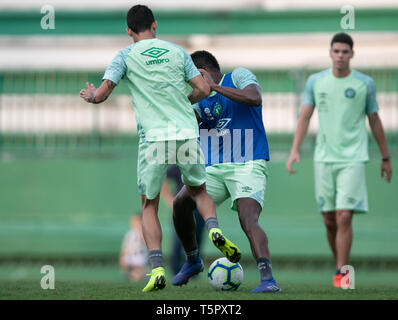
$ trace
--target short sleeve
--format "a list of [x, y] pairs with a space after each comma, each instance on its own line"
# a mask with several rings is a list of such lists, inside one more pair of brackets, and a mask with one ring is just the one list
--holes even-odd
[[187, 82], [191, 79], [199, 75], [200, 75], [200, 73], [194, 64], [191, 57], [185, 50], [181, 49], [183, 51], [184, 55], [184, 63], [185, 75], [185, 79]]
[[303, 100], [302, 104], [304, 105], [315, 106], [314, 89], [315, 78], [313, 75], [309, 77], [305, 85], [304, 91]]
[[103, 80], [108, 79], [106, 80], [110, 80], [116, 84], [118, 84], [121, 79], [125, 76], [127, 68], [125, 61], [131, 46], [130, 46], [118, 52], [109, 65], [106, 70], [103, 77]]
[[257, 79], [255, 75], [249, 70], [245, 68], [238, 68], [234, 70], [233, 71], [231, 76], [234, 84], [236, 88], [240, 89], [244, 89], [246, 87], [251, 84], [255, 84], [259, 86], [258, 80]]
[[379, 107], [376, 98], [376, 88], [374, 80], [371, 78], [370, 77], [368, 83], [367, 81], [367, 86], [366, 105], [366, 114], [376, 113], [379, 109]]

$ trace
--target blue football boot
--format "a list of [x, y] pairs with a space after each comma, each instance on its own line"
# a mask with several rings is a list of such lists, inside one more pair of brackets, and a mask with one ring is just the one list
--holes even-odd
[[176, 286], [181, 286], [188, 283], [189, 279], [193, 276], [196, 275], [204, 270], [204, 266], [202, 261], [200, 257], [198, 257], [196, 262], [195, 263], [185, 262], [181, 269], [175, 276], [172, 281], [172, 284]]
[[252, 293], [269, 292], [281, 292], [282, 290], [274, 279], [275, 278], [271, 278], [271, 279], [262, 280], [259, 286], [251, 291]]

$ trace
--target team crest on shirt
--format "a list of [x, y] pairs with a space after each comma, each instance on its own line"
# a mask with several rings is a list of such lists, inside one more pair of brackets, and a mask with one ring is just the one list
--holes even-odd
[[350, 98], [354, 98], [356, 94], [356, 91], [355, 90], [351, 88], [347, 88], [344, 93], [345, 95], [345, 97]]
[[213, 113], [215, 117], [216, 117], [220, 116], [223, 110], [222, 106], [218, 103], [214, 106], [213, 111]]

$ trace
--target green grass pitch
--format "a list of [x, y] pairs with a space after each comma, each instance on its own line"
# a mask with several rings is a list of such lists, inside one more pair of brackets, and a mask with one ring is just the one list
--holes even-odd
[[[19, 158], [2, 162], [0, 166], [0, 174], [2, 182], [0, 186], [0, 255], [29, 255], [118, 254], [123, 236], [128, 229], [129, 218], [132, 213], [141, 209], [136, 183], [136, 155], [134, 149], [129, 155], [113, 155], [106, 158], [80, 157], [48, 159], [44, 158], [24, 159]], [[269, 163], [270, 173], [264, 208], [260, 218], [260, 223], [266, 231], [269, 237], [271, 254], [283, 256], [296, 255], [329, 255], [322, 218], [317, 211], [314, 196], [312, 159], [304, 158], [297, 167], [298, 173], [291, 177], [284, 169], [284, 162], [274, 156], [274, 160]], [[391, 185], [381, 180], [379, 173], [379, 161], [371, 160], [366, 168], [370, 211], [364, 215], [356, 215], [353, 222], [354, 228], [354, 239], [352, 254], [358, 256], [397, 256], [398, 229], [398, 199], [396, 195], [398, 188], [398, 179], [393, 178]], [[235, 213], [230, 210], [230, 204], [227, 200], [217, 211], [220, 223], [226, 235], [239, 245], [245, 254], [250, 255], [250, 248]], [[163, 251], [168, 255], [172, 231], [171, 212], [161, 200], [159, 214], [163, 230]], [[213, 255], [219, 252], [205, 241], [203, 253]], [[398, 161], [393, 161], [393, 167], [398, 167]]]
[[[45, 264], [45, 257], [78, 255], [118, 257], [123, 235], [128, 229], [129, 216], [141, 207], [136, 185], [136, 145], [117, 153], [107, 149], [100, 155], [86, 154], [64, 157], [16, 157], [11, 153], [1, 158], [0, 169], [0, 299], [87, 299], [166, 300], [207, 299], [211, 300], [304, 299], [398, 299], [398, 269], [356, 269], [356, 290], [337, 289], [332, 287], [333, 267], [313, 270], [305, 267], [298, 269], [274, 264], [274, 274], [284, 292], [276, 294], [251, 294], [250, 290], [258, 286], [259, 280], [254, 264], [242, 264], [245, 273], [243, 284], [236, 292], [215, 292], [210, 288], [204, 272], [187, 286], [176, 288], [171, 285], [171, 275], [167, 276], [168, 285], [164, 290], [143, 295], [141, 291], [145, 283], [129, 283], [124, 280], [116, 265], [102, 267], [97, 265], [79, 266], [54, 265], [56, 272], [56, 290], [41, 290], [40, 285], [40, 265], [34, 265], [23, 258], [40, 256]], [[285, 154], [274, 154], [269, 164], [270, 174], [264, 209], [259, 221], [268, 234], [271, 257], [287, 257], [297, 256], [320, 257], [332, 260], [321, 218], [317, 212], [314, 198], [312, 160], [304, 156], [301, 163], [296, 167], [298, 174], [291, 177], [284, 169]], [[398, 228], [397, 199], [398, 179], [393, 178], [392, 183], [388, 184], [381, 180], [379, 174], [379, 158], [374, 158], [368, 163], [366, 169], [370, 211], [365, 215], [357, 215], [354, 219], [354, 239], [352, 255], [359, 258], [388, 259], [397, 259]], [[252, 259], [249, 244], [242, 231], [236, 214], [229, 209], [230, 204], [226, 201], [218, 210], [220, 225], [228, 237], [240, 246], [245, 262]], [[163, 230], [163, 248], [166, 258], [169, 254], [172, 228], [170, 210], [161, 202], [159, 214]], [[214, 257], [220, 253], [205, 239], [202, 253], [205, 258]], [[12, 264], [2, 259], [9, 256], [15, 257], [23, 262]], [[393, 160], [393, 168], [398, 167], [398, 162]]]
[[398, 299], [398, 271], [379, 271], [357, 270], [355, 278], [355, 290], [345, 290], [332, 287], [333, 270], [307, 270], [285, 269], [275, 270], [274, 274], [282, 289], [282, 293], [253, 294], [249, 292], [259, 284], [258, 271], [250, 267], [244, 268], [244, 281], [237, 291], [222, 292], [214, 291], [208, 283], [205, 271], [186, 285], [181, 287], [175, 287], [171, 285], [171, 275], [167, 275], [167, 284], [165, 289], [144, 294], [140, 291], [145, 285], [145, 281], [133, 283], [126, 281], [116, 267], [100, 267], [96, 266], [67, 268], [55, 266], [55, 290], [43, 290], [40, 285], [40, 266], [22, 267], [9, 266], [7, 270], [4, 266], [0, 268], [0, 299], [17, 299], [82, 300], [220, 300], [291, 300], [327, 300]]

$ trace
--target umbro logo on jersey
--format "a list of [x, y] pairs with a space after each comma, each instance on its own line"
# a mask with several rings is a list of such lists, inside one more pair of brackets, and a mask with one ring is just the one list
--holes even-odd
[[158, 59], [150, 60], [146, 61], [146, 65], [161, 64], [166, 62], [166, 63], [170, 61], [171, 60], [167, 58], [165, 59]]
[[139, 54], [153, 58], [158, 58], [168, 52], [169, 52], [169, 50], [161, 48], [153, 47], [149, 49], [148, 49], [141, 53]]
[[232, 120], [229, 118], [225, 118], [218, 120], [216, 127], [218, 134], [216, 135], [221, 136], [223, 136], [229, 133], [229, 130], [224, 128], [228, 125], [227, 124]]
[[169, 58], [159, 59], [159, 57], [160, 57], [168, 52], [169, 52], [169, 50], [161, 48], [153, 47], [149, 49], [148, 49], [141, 53], [140, 54], [144, 56], [147, 56], [153, 58], [157, 58], [155, 59], [146, 61], [146, 65], [150, 65], [166, 63], [170, 61], [170, 59]]
[[219, 119], [217, 123], [216, 129], [219, 131], [225, 128], [227, 125], [231, 120], [231, 118], [222, 118], [224, 119]]

